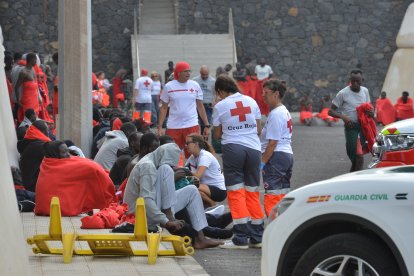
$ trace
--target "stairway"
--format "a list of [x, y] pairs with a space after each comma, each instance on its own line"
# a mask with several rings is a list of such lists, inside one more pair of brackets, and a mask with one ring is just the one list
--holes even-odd
[[141, 17], [139, 21], [140, 22], [139, 31], [140, 34], [176, 34], [176, 25], [174, 11], [173, 0], [143, 0], [140, 10], [140, 15]]
[[[185, 61], [190, 63], [193, 72], [192, 77], [198, 76], [201, 65], [207, 65], [210, 69], [210, 75], [215, 76], [216, 67], [228, 64], [235, 65], [235, 48], [233, 40], [232, 27], [232, 19], [230, 11], [229, 26], [229, 34], [176, 34], [175, 29], [175, 16], [173, 0], [143, 0], [140, 12], [140, 24], [139, 33], [136, 40], [134, 35], [131, 36], [131, 41], [132, 59], [134, 71], [134, 78], [138, 76], [138, 68], [144, 68], [150, 71], [157, 71], [164, 79], [164, 72], [167, 68], [167, 63], [171, 60], [175, 64], [179, 61]], [[138, 54], [136, 51], [138, 45]]]
[[140, 68], [147, 68], [150, 72], [154, 70], [158, 72], [164, 77], [164, 72], [167, 68], [167, 63], [171, 60], [175, 63], [179, 61], [185, 61], [190, 63], [193, 72], [192, 78], [199, 74], [199, 68], [203, 65], [207, 65], [210, 69], [211, 75], [215, 76], [215, 71], [218, 66], [223, 66], [228, 63], [233, 64], [233, 43], [229, 34], [195, 34], [191, 35], [138, 35], [138, 42]]

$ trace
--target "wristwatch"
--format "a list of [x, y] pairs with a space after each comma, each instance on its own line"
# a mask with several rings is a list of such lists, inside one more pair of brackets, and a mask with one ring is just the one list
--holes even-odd
[[209, 124], [204, 126], [206, 128], [210, 128], [212, 126]]

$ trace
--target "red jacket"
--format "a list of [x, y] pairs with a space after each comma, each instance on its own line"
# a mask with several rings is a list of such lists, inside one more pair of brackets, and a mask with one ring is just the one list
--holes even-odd
[[373, 112], [374, 109], [371, 103], [366, 103], [362, 104], [355, 109], [357, 109], [358, 119], [361, 125], [362, 132], [364, 136], [367, 143], [368, 149], [371, 153], [372, 152], [372, 148], [375, 142], [375, 140], [377, 133], [376, 124], [373, 118], [366, 114], [366, 110], [367, 111]]

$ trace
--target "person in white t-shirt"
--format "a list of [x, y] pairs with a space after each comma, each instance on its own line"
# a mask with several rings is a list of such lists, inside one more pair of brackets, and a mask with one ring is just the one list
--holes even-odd
[[290, 181], [292, 173], [293, 163], [293, 153], [291, 145], [292, 131], [292, 121], [290, 113], [282, 103], [283, 96], [285, 96], [286, 88], [279, 80], [271, 79], [264, 82], [263, 87], [263, 95], [264, 101], [268, 104], [271, 111], [263, 128], [261, 136], [262, 166], [263, 181], [265, 190], [264, 203], [266, 215], [269, 215], [271, 210], [290, 190]]
[[270, 66], [266, 64], [266, 62], [264, 58], [261, 58], [258, 65], [255, 67], [255, 74], [257, 75], [257, 79], [260, 81], [267, 79], [272, 77], [273, 72], [271, 67]]
[[159, 99], [162, 89], [162, 85], [160, 80], [160, 76], [156, 71], [152, 71], [154, 72], [151, 72], [151, 78], [153, 82], [153, 85], [151, 93], [152, 101], [152, 107], [151, 112], [152, 110], [151, 117], [151, 122], [155, 123], [156, 125], [158, 120], [159, 106]]
[[264, 229], [264, 214], [261, 207], [259, 194], [260, 176], [261, 150], [259, 136], [261, 132], [261, 115], [260, 110], [257, 104], [253, 99], [238, 92], [238, 88], [234, 80], [228, 76], [222, 75], [217, 78], [215, 85], [215, 90], [218, 96], [221, 100], [215, 105], [213, 115], [214, 134], [217, 139], [221, 139], [224, 177], [227, 190], [228, 202], [234, 223], [232, 240], [225, 243], [221, 248], [242, 249], [246, 249], [249, 247], [261, 247], [262, 236]]
[[216, 205], [216, 202], [220, 202], [226, 199], [227, 195], [224, 179], [219, 162], [213, 154], [214, 150], [212, 146], [205, 141], [204, 137], [195, 133], [187, 136], [186, 139], [186, 149], [192, 154], [185, 164], [185, 166], [190, 168], [192, 175], [196, 177], [200, 180], [200, 184], [198, 188], [205, 207], [211, 207]]
[[134, 103], [134, 109], [133, 118], [138, 119], [142, 117], [147, 122], [151, 123], [151, 107], [152, 99], [151, 95], [153, 87], [153, 83], [152, 79], [148, 77], [148, 71], [145, 69], [141, 69], [141, 77], [137, 79], [135, 84], [133, 97]]
[[[174, 79], [166, 84], [160, 98], [162, 103], [159, 116], [158, 125], [158, 135], [162, 136], [162, 127], [169, 107], [169, 115], [167, 123], [167, 129], [165, 134], [171, 136], [177, 145], [182, 149], [184, 148], [186, 136], [192, 133], [200, 133], [200, 128], [198, 122], [198, 112], [205, 125], [203, 136], [207, 139], [210, 132], [210, 125], [207, 118], [203, 103], [203, 92], [198, 83], [190, 79], [191, 70], [189, 64], [185, 62], [178, 62], [175, 67], [174, 72]], [[185, 148], [185, 155], [187, 158], [191, 155]]]

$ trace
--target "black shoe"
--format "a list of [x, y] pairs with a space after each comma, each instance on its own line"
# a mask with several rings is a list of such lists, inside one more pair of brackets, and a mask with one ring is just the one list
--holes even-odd
[[228, 213], [224, 213], [224, 214], [220, 216], [216, 216], [208, 214], [206, 214], [206, 218], [209, 226], [216, 227], [223, 229], [229, 225], [232, 221], [231, 213], [229, 211]]
[[134, 224], [132, 224], [128, 222], [125, 222], [116, 226], [115, 227], [111, 232], [116, 233], [133, 233], [134, 231]]
[[228, 239], [232, 237], [233, 236], [233, 232], [232, 229], [222, 229], [215, 227], [208, 226], [203, 229], [203, 231], [204, 235], [211, 238], [218, 239]]
[[19, 211], [22, 212], [33, 212], [33, 211], [35, 207], [35, 203], [33, 201], [27, 200], [23, 200], [18, 202]]

